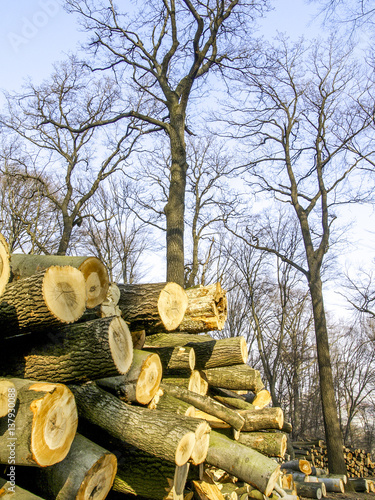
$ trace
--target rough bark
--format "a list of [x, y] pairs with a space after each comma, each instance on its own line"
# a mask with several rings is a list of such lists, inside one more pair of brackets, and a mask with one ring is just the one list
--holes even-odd
[[242, 480], [254, 486], [268, 497], [271, 493], [280, 473], [280, 466], [273, 460], [248, 447], [230, 439], [215, 431], [211, 431], [210, 436], [210, 445], [207, 456], [206, 462], [222, 469]]
[[159, 356], [163, 369], [163, 374], [175, 374], [181, 371], [190, 371], [194, 370], [196, 358], [194, 349], [191, 347], [182, 346], [178, 347], [144, 347], [144, 350], [155, 353]]
[[188, 297], [188, 305], [183, 319], [178, 329], [180, 332], [195, 333], [219, 330], [223, 329], [227, 316], [227, 304], [226, 291], [222, 290], [220, 283], [216, 283], [206, 286], [199, 286], [186, 289], [186, 293]]
[[256, 393], [263, 389], [264, 385], [261, 379], [260, 372], [245, 364], [241, 364], [239, 365], [213, 368], [202, 370], [202, 373], [210, 386], [236, 390], [249, 390]]
[[11, 270], [10, 265], [10, 256], [8, 244], [2, 234], [0, 232], [0, 298], [3, 293], [10, 279]]
[[81, 317], [86, 307], [86, 301], [85, 280], [83, 274], [77, 269], [70, 266], [53, 266], [32, 276], [9, 283], [0, 299], [0, 329], [2, 337], [10, 337], [27, 331], [38, 331], [53, 327], [60, 326], [65, 323], [73, 323]]
[[13, 401], [9, 398], [9, 410], [8, 417], [3, 417], [0, 421], [0, 463], [20, 465], [45, 466], [52, 465], [64, 459], [68, 453], [76, 432], [78, 423], [77, 411], [73, 395], [65, 385], [16, 379], [11, 379], [17, 390], [17, 399], [12, 407]]
[[183, 465], [190, 459], [196, 442], [195, 431], [201, 427], [202, 421], [165, 412], [127, 405], [108, 393], [99, 388], [93, 383], [89, 383], [82, 386], [71, 386], [72, 390], [75, 396], [80, 417], [99, 427], [116, 438], [160, 458], [174, 462], [178, 465]]
[[46, 380], [56, 382], [70, 382], [86, 381], [127, 372], [131, 364], [133, 356], [133, 348], [131, 336], [126, 324], [121, 318], [115, 317], [113, 318], [103, 318], [82, 323], [78, 323], [51, 331], [48, 335], [49, 341], [45, 342], [45, 334], [39, 335], [37, 340], [34, 335], [22, 341], [22, 347], [17, 339], [9, 339], [4, 346], [7, 354], [1, 368], [2, 372], [15, 376], [37, 380]]
[[238, 442], [250, 447], [268, 456], [272, 456], [277, 457], [284, 458], [287, 446], [287, 438], [285, 434], [281, 433], [253, 432], [241, 432], [238, 439]]
[[125, 285], [118, 285], [120, 290], [120, 297], [118, 305], [125, 320], [130, 325], [130, 329], [134, 330], [145, 329], [147, 333], [151, 333], [175, 330], [182, 321], [188, 302], [185, 291], [177, 283], [167, 283], [139, 284]]
[[92, 308], [102, 303], [105, 299], [108, 291], [109, 283], [109, 278], [107, 269], [103, 263], [97, 257], [89, 256], [42, 255], [16, 254], [12, 254], [10, 263], [11, 267], [12, 281], [29, 277], [52, 266], [71, 266], [80, 270], [84, 275], [86, 286], [87, 307]]
[[245, 420], [242, 430], [248, 432], [252, 432], [260, 430], [272, 429], [276, 429], [281, 430], [283, 426], [284, 418], [283, 412], [281, 408], [273, 407], [268, 408], [249, 410], [240, 410], [239, 413]]

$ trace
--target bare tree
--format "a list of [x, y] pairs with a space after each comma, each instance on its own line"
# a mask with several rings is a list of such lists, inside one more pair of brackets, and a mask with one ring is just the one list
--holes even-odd
[[50, 80], [37, 87], [30, 82], [22, 95], [7, 95], [7, 115], [1, 116], [1, 123], [11, 135], [11, 145], [15, 137], [19, 139], [20, 148], [8, 148], [6, 160], [16, 166], [15, 174], [35, 185], [39, 184], [41, 193], [54, 207], [61, 225], [60, 239], [56, 253], [63, 254], [67, 252], [73, 231], [81, 226], [83, 218], [83, 208], [103, 180], [125, 164], [141, 132], [135, 129], [131, 120], [123, 131], [116, 126], [109, 130], [104, 131], [95, 127], [76, 133], [60, 126], [74, 127], [78, 128], [95, 123], [110, 114], [120, 99], [118, 86], [109, 79], [96, 80], [92, 73], [73, 57], [67, 61], [55, 66], [55, 70]]
[[[260, 15], [267, 6], [267, 0], [258, 0], [250, 2], [237, 0], [221, 0], [217, 2], [190, 0], [155, 0], [139, 3], [136, 8], [122, 13], [111, 0], [104, 2], [67, 0], [67, 6], [70, 11], [78, 14], [85, 28], [91, 35], [90, 47], [95, 53], [94, 70], [112, 70], [120, 82], [128, 81], [137, 95], [142, 95], [142, 103], [138, 107], [131, 104], [113, 119], [119, 120], [125, 117], [135, 117], [149, 125], [149, 131], [163, 131], [168, 138], [170, 150], [169, 181], [167, 202], [163, 211], [166, 218], [167, 280], [184, 285], [184, 220], [187, 161], [186, 154], [185, 133], [188, 129], [188, 106], [192, 99], [196, 84], [215, 69], [223, 69], [226, 61], [232, 61], [249, 36], [245, 32], [251, 33], [255, 18]], [[98, 60], [102, 56], [102, 65]]]
[[[240, 79], [242, 96], [248, 98], [243, 107], [233, 110], [231, 125], [246, 142], [248, 151], [248, 171], [259, 190], [269, 193], [276, 202], [284, 202], [291, 206], [292, 212], [298, 223], [304, 248], [304, 262], [297, 262], [274, 246], [264, 245], [249, 228], [249, 244], [262, 251], [269, 251], [296, 268], [306, 278], [312, 303], [319, 368], [320, 386], [330, 471], [344, 474], [346, 470], [342, 449], [342, 440], [335, 399], [326, 317], [323, 294], [322, 270], [331, 242], [331, 227], [336, 217], [334, 205], [359, 201], [361, 182], [356, 183], [354, 174], [364, 158], [373, 153], [371, 141], [366, 135], [371, 126], [370, 103], [366, 101], [367, 84], [351, 56], [350, 49], [345, 53], [338, 52], [338, 43], [332, 38], [324, 47], [314, 44], [308, 52], [301, 41], [290, 48], [287, 40], [281, 39], [277, 47], [268, 46], [258, 57], [258, 71], [243, 72]], [[353, 185], [349, 184], [349, 178], [353, 178]]]

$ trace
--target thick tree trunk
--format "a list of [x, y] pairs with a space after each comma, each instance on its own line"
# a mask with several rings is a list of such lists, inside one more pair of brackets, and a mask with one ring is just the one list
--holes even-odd
[[242, 430], [248, 432], [252, 432], [262, 430], [270, 429], [274, 429], [281, 430], [283, 426], [284, 421], [284, 417], [283, 412], [281, 408], [272, 407], [268, 408], [249, 410], [240, 410], [239, 413], [245, 420]]
[[7, 353], [0, 370], [4, 373], [22, 378], [28, 378], [36, 380], [46, 380], [56, 382], [81, 382], [128, 372], [133, 356], [133, 348], [131, 336], [126, 323], [119, 317], [103, 318], [82, 323], [78, 323], [52, 331], [48, 334], [49, 340], [47, 344], [40, 335], [37, 340], [32, 336], [24, 340], [20, 347], [18, 339], [9, 339], [4, 347]]
[[241, 432], [238, 439], [238, 442], [250, 447], [268, 456], [272, 456], [277, 457], [284, 458], [286, 452], [287, 444], [287, 438], [285, 434], [281, 433], [253, 432]]
[[196, 432], [201, 432], [204, 422], [197, 419], [179, 416], [166, 412], [127, 405], [115, 397], [107, 393], [91, 382], [82, 386], [71, 386], [72, 390], [75, 396], [80, 417], [97, 426], [121, 441], [137, 447], [162, 459], [174, 462], [178, 465], [183, 465], [191, 458], [196, 442]]
[[44, 270], [52, 266], [71, 266], [80, 270], [83, 274], [85, 279], [86, 287], [87, 307], [92, 308], [103, 302], [106, 297], [109, 285], [109, 278], [107, 268], [97, 257], [89, 256], [42, 255], [16, 254], [12, 254], [10, 264], [11, 264], [12, 280], [16, 280], [31, 276], [42, 270]]
[[312, 302], [316, 339], [319, 370], [320, 388], [326, 439], [327, 444], [328, 466], [331, 473], [340, 474], [346, 474], [346, 467], [343, 452], [343, 444], [341, 431], [337, 411], [334, 389], [333, 377], [330, 356], [329, 343], [323, 299], [322, 284], [318, 270], [314, 269], [310, 269], [310, 273], [309, 286]]
[[70, 266], [53, 266], [30, 277], [9, 283], [0, 299], [0, 329], [2, 337], [10, 337], [24, 332], [39, 331], [58, 326], [64, 323], [73, 323], [81, 317], [86, 307], [86, 292], [84, 276], [79, 270]]
[[131, 330], [145, 329], [147, 333], [151, 333], [174, 330], [178, 327], [182, 320], [187, 307], [188, 301], [185, 291], [180, 286], [175, 283], [153, 283], [146, 284], [118, 285], [120, 290], [120, 298], [118, 303], [122, 316], [129, 325]]
[[206, 286], [201, 286], [185, 289], [188, 299], [188, 305], [183, 319], [177, 330], [182, 332], [196, 333], [219, 330], [223, 329], [227, 316], [227, 303], [226, 292], [221, 287], [220, 282]]
[[132, 363], [128, 372], [124, 375], [101, 379], [95, 381], [98, 385], [114, 394], [126, 403], [136, 402], [145, 405], [149, 403], [158, 391], [162, 375], [162, 367], [158, 354], [140, 350], [134, 350]]
[[0, 298], [3, 293], [10, 279], [11, 270], [10, 265], [10, 256], [8, 244], [2, 234], [0, 232]]
[[260, 372], [245, 364], [240, 364], [231, 366], [206, 369], [201, 372], [210, 386], [234, 390], [247, 390], [257, 393], [265, 387], [261, 379]]
[[260, 453], [225, 436], [215, 431], [211, 431], [210, 436], [210, 446], [208, 452], [206, 461], [210, 464], [222, 469], [242, 480], [254, 486], [267, 496], [270, 495], [279, 476], [280, 472], [280, 467], [273, 459], [266, 457]]
[[[7, 479], [0, 478], [0, 498], [3, 500], [45, 500], [40, 497], [26, 490], [15, 484], [15, 480], [11, 479]], [[12, 470], [6, 474], [15, 478], [16, 476], [15, 472]]]
[[184, 371], [186, 372], [194, 370], [196, 361], [195, 350], [191, 347], [182, 346], [178, 347], [144, 347], [144, 350], [152, 353], [156, 353], [160, 358], [164, 374], [175, 374]]
[[10, 392], [8, 398], [8, 406], [9, 410], [8, 417], [0, 420], [0, 463], [12, 465], [29, 465], [42, 467], [52, 465], [64, 459], [68, 453], [76, 432], [78, 423], [77, 411], [73, 395], [65, 385], [16, 379], [10, 379], [17, 389], [17, 400], [13, 401]]

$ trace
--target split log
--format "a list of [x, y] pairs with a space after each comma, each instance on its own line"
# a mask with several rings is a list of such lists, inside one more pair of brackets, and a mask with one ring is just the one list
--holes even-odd
[[159, 388], [162, 375], [162, 367], [159, 356], [156, 354], [140, 350], [133, 350], [133, 360], [128, 372], [124, 375], [101, 379], [96, 381], [99, 386], [114, 394], [123, 401], [128, 403], [135, 402], [146, 405], [152, 400]]
[[16, 377], [68, 383], [91, 380], [127, 372], [131, 364], [133, 356], [133, 349], [131, 336], [125, 321], [115, 316], [114, 318], [102, 318], [86, 322], [63, 327], [48, 334], [49, 342], [44, 341], [45, 334], [39, 335], [31, 335], [23, 341], [23, 345], [19, 346], [19, 339], [9, 339], [5, 346], [7, 354], [1, 368], [2, 372]]
[[234, 366], [212, 368], [203, 370], [202, 373], [205, 377], [209, 385], [209, 386], [238, 390], [250, 390], [256, 393], [263, 389], [264, 385], [261, 379], [260, 372], [245, 364], [233, 365]]
[[225, 498], [218, 487], [213, 481], [208, 481], [206, 477], [205, 479], [201, 480], [193, 480], [191, 483], [194, 490], [199, 500], [225, 500]]
[[272, 456], [277, 457], [284, 458], [286, 452], [287, 444], [287, 439], [285, 434], [281, 433], [253, 432], [241, 432], [238, 439], [238, 442], [250, 447], [268, 456]]
[[[188, 461], [194, 451], [199, 452], [195, 449], [196, 441], [196, 433], [200, 433], [203, 428], [207, 432], [207, 423], [193, 418], [176, 415], [166, 412], [128, 405], [98, 387], [93, 383], [88, 383], [82, 386], [71, 386], [76, 400], [80, 417], [99, 427], [115, 438], [127, 443], [158, 457], [182, 465]], [[203, 456], [208, 450], [203, 450]]]
[[241, 431], [252, 432], [261, 430], [272, 429], [276, 429], [281, 430], [283, 426], [284, 417], [282, 409], [277, 407], [272, 407], [270, 408], [266, 408], [250, 410], [241, 410], [238, 412], [245, 420], [244, 425]]
[[15, 281], [7, 285], [0, 299], [0, 329], [2, 337], [10, 337], [28, 331], [38, 331], [52, 327], [61, 326], [62, 323], [73, 323], [81, 317], [86, 307], [86, 297], [84, 276], [79, 270], [70, 266], [61, 267], [53, 266], [30, 277]]
[[266, 457], [260, 453], [221, 434], [215, 431], [211, 431], [210, 436], [210, 446], [207, 455], [206, 462], [220, 468], [235, 476], [241, 480], [254, 486], [267, 496], [270, 495], [279, 476], [280, 472], [280, 467], [273, 459]]
[[192, 347], [180, 346], [178, 347], [144, 347], [144, 350], [152, 353], [156, 353], [160, 358], [163, 369], [163, 374], [175, 374], [181, 372], [188, 372], [194, 370], [196, 361], [195, 351]]
[[326, 496], [326, 491], [324, 483], [313, 483], [299, 482], [295, 482], [297, 493], [300, 496], [308, 498], [319, 499]]
[[6, 416], [10, 410], [13, 406], [17, 398], [17, 390], [13, 382], [9, 379], [0, 379], [0, 418]]
[[171, 396], [160, 389], [155, 395], [153, 399], [150, 402], [148, 406], [149, 409], [156, 409], [164, 411], [169, 411], [178, 415], [182, 415], [186, 416], [195, 417], [196, 415], [196, 410], [194, 406], [187, 403], [175, 397]]
[[284, 462], [281, 466], [282, 469], [286, 469], [301, 472], [304, 474], [309, 475], [311, 474], [311, 467], [310, 463], [306, 460], [301, 459], [299, 460]]
[[123, 317], [133, 330], [144, 329], [149, 333], [175, 330], [180, 324], [187, 308], [188, 300], [186, 293], [178, 284], [171, 282], [170, 283], [136, 284], [118, 285], [120, 290], [120, 297], [118, 305], [121, 311]]
[[101, 303], [105, 300], [109, 284], [109, 278], [107, 269], [103, 263], [97, 257], [89, 256], [82, 257], [78, 256], [46, 255], [12, 254], [10, 262], [12, 275], [12, 281], [25, 278], [30, 277], [42, 270], [45, 270], [53, 266], [71, 266], [81, 271], [84, 277], [87, 303], [87, 308], [92, 308]]
[[216, 417], [221, 419], [230, 425], [235, 429], [240, 431], [243, 427], [245, 422], [244, 418], [234, 411], [217, 402], [208, 396], [202, 396], [186, 389], [182, 387], [179, 387], [167, 384], [161, 384], [161, 388], [170, 395], [195, 406], [195, 407]]
[[117, 468], [117, 459], [115, 455], [81, 435], [77, 433], [75, 437], [69, 452], [65, 459], [61, 462], [52, 466], [36, 470], [32, 472], [32, 484], [36, 484], [38, 491], [47, 500], [66, 500], [70, 499], [81, 500], [89, 499], [104, 500], [107, 496], [113, 484]]
[[[0, 477], [0, 499], [3, 500], [43, 500], [42, 498], [26, 490], [15, 484], [15, 480], [6, 480]], [[13, 471], [11, 471], [11, 474], [15, 475]]]
[[8, 243], [0, 232], [0, 297], [3, 293], [10, 279], [11, 268], [10, 267], [10, 256]]
[[208, 334], [189, 334], [180, 332], [178, 333], [171, 333], [158, 333], [147, 336], [145, 344], [145, 347], [178, 347], [188, 345], [191, 347], [192, 343], [197, 343], [211, 341], [214, 339]]
[[223, 329], [227, 316], [227, 303], [226, 292], [221, 287], [220, 283], [216, 283], [208, 286], [201, 286], [186, 289], [186, 293], [188, 298], [188, 305], [182, 321], [178, 329], [183, 332], [194, 333], [219, 330]]
[[76, 432], [78, 423], [77, 411], [73, 395], [69, 389], [63, 384], [40, 383], [28, 380], [10, 379], [17, 389], [17, 402], [8, 400], [9, 411], [8, 417], [0, 420], [0, 463], [19, 465], [45, 466], [52, 465], [64, 459], [68, 453]]
[[204, 384], [202, 388], [202, 378], [198, 370], [193, 370], [189, 376], [181, 374], [180, 376], [174, 375], [167, 375], [162, 378], [162, 383], [174, 386], [183, 387], [191, 391], [202, 395], [206, 394], [207, 390]]

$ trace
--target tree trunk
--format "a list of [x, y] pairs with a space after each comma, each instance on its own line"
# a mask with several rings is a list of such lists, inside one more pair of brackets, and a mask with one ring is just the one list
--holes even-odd
[[202, 373], [210, 386], [234, 390], [247, 390], [257, 393], [265, 387], [261, 379], [260, 372], [245, 364], [233, 365], [234, 366], [212, 368], [203, 370]]
[[17, 398], [15, 402], [9, 392], [8, 405], [9, 410], [8, 417], [0, 420], [0, 463], [12, 465], [29, 465], [42, 467], [52, 465], [64, 459], [68, 453], [76, 432], [78, 422], [76, 405], [71, 391], [63, 384], [40, 383], [28, 380], [10, 379], [17, 389]]
[[162, 375], [162, 367], [159, 356], [156, 354], [140, 350], [134, 350], [132, 363], [128, 372], [124, 375], [101, 379], [95, 381], [99, 386], [113, 393], [123, 401], [127, 403], [136, 402], [140, 404], [147, 405], [155, 395], [159, 388]]
[[86, 307], [86, 301], [85, 280], [83, 274], [77, 269], [70, 266], [53, 266], [30, 277], [9, 283], [0, 299], [0, 329], [2, 337], [9, 337], [25, 332], [44, 330], [51, 327], [61, 326], [62, 323], [73, 323], [81, 317]]
[[179, 387], [167, 384], [162, 384], [161, 388], [170, 395], [182, 400], [205, 412], [206, 412], [222, 420], [230, 425], [237, 430], [241, 430], [244, 424], [245, 420], [236, 412], [215, 401], [207, 396], [201, 396], [182, 387]]
[[10, 279], [11, 270], [10, 265], [10, 256], [8, 244], [2, 234], [0, 232], [0, 298], [3, 293]]
[[283, 426], [284, 420], [283, 412], [281, 408], [272, 407], [268, 408], [249, 410], [240, 410], [239, 413], [245, 420], [242, 431], [250, 432], [259, 431], [257, 430], [276, 429], [281, 430]]
[[160, 458], [182, 465], [186, 463], [192, 455], [196, 442], [195, 431], [201, 430], [203, 421], [186, 417], [179, 416], [166, 412], [127, 405], [118, 399], [99, 388], [93, 383], [89, 383], [82, 386], [71, 386], [72, 390], [75, 396], [80, 417], [97, 426], [121, 441], [137, 447]]
[[29, 277], [52, 266], [70, 266], [79, 269], [84, 275], [86, 286], [87, 307], [92, 308], [102, 303], [105, 299], [108, 291], [109, 283], [109, 278], [107, 268], [97, 257], [89, 256], [42, 255], [16, 254], [12, 254], [10, 263], [12, 275], [12, 281]]
[[273, 459], [266, 457], [260, 453], [225, 436], [215, 431], [211, 431], [210, 436], [210, 445], [206, 459], [207, 463], [224, 470], [240, 479], [254, 486], [267, 496], [270, 495], [279, 476], [280, 472], [280, 467]]
[[24, 340], [21, 347], [18, 339], [9, 339], [5, 346], [7, 354], [1, 368], [3, 373], [24, 378], [57, 382], [81, 382], [128, 372], [133, 356], [133, 348], [131, 336], [126, 324], [121, 318], [115, 317], [113, 318], [102, 318], [61, 328], [48, 334], [49, 342], [44, 341], [43, 336], [39, 336], [37, 340], [32, 336]]
[[175, 330], [182, 321], [188, 302], [185, 291], [175, 283], [155, 283], [151, 284], [118, 285], [120, 290], [120, 297], [118, 305], [125, 320], [130, 325], [130, 329], [134, 330], [145, 329], [147, 333], [151, 333]]
[[219, 330], [223, 329], [227, 316], [227, 303], [226, 292], [221, 287], [220, 282], [206, 286], [201, 286], [185, 289], [188, 299], [188, 305], [183, 319], [178, 328], [179, 331], [189, 333], [196, 333]]
[[179, 347], [144, 347], [144, 350], [159, 355], [163, 369], [163, 373], [172, 375], [184, 371], [186, 372], [193, 371], [195, 367], [196, 358], [194, 349], [191, 347], [181, 346]]
[[[11, 479], [7, 480], [0, 478], [0, 498], [3, 500], [45, 500], [40, 497], [26, 490], [15, 484], [15, 480]], [[6, 474], [7, 476], [16, 477], [16, 473], [12, 470]]]
[[268, 456], [272, 456], [277, 457], [284, 458], [286, 452], [287, 444], [287, 438], [285, 434], [281, 433], [253, 432], [241, 432], [238, 439], [238, 442], [250, 447]]

